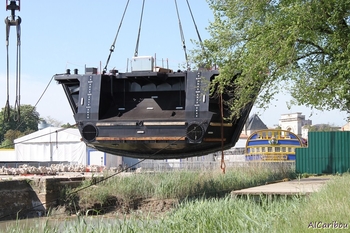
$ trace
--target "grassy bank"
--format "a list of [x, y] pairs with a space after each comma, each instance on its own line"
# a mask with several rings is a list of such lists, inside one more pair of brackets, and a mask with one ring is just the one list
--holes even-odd
[[[227, 196], [223, 198], [199, 198], [195, 200], [187, 201], [182, 202], [176, 209], [164, 216], [155, 219], [151, 216], [142, 218], [138, 215], [132, 215], [126, 219], [95, 217], [80, 217], [74, 220], [56, 222], [51, 220], [32, 226], [14, 226], [6, 228], [6, 232], [119, 232], [308, 232], [312, 229], [318, 231], [317, 227], [327, 227], [327, 229], [337, 227], [341, 224], [350, 224], [350, 217], [349, 213], [350, 205], [350, 192], [348, 191], [350, 184], [350, 174], [345, 174], [342, 176], [336, 176], [330, 181], [318, 192], [308, 197], [302, 198], [279, 199], [273, 201], [263, 198], [258, 202], [252, 199], [247, 199], [231, 198]], [[226, 176], [229, 172], [225, 175], [221, 174], [213, 180], [214, 183], [218, 182]], [[236, 174], [233, 178], [245, 177]]]
[[[231, 191], [264, 184], [267, 182], [289, 178], [295, 178], [295, 175], [290, 166], [276, 163], [267, 165], [258, 163], [247, 167], [228, 168], [224, 175], [220, 169], [212, 170], [180, 171], [134, 174], [130, 176], [117, 176], [107, 180], [97, 186], [89, 187], [88, 192], [79, 192], [79, 203], [75, 204], [89, 209], [89, 205], [98, 203], [102, 205], [110, 200], [114, 198], [128, 202], [135, 200], [151, 198], [154, 199], [174, 199], [183, 200], [184, 198], [209, 197], [218, 197], [226, 194]], [[90, 185], [88, 180], [83, 186]]]

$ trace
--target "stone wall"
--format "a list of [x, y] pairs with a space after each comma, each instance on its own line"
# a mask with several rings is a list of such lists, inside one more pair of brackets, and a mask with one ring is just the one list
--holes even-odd
[[31, 186], [27, 180], [14, 180], [12, 181], [6, 181], [0, 182], [0, 195], [1, 199], [0, 204], [0, 221], [3, 220], [21, 218], [25, 216], [39, 215], [44, 212], [45, 212], [45, 208], [42, 206], [40, 201], [36, 193]]
[[0, 181], [0, 196], [2, 200], [0, 202], [0, 221], [10, 219], [44, 216], [49, 209], [56, 207], [59, 203], [66, 186], [67, 187], [72, 188], [79, 186], [84, 179], [83, 177], [71, 178], [61, 178], [41, 177], [43, 178]]

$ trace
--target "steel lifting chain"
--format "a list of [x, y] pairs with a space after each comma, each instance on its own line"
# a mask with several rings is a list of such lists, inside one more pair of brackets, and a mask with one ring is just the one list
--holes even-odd
[[[5, 19], [6, 29], [6, 40], [7, 62], [7, 100], [5, 105], [4, 116], [5, 120], [9, 121], [10, 115], [9, 92], [10, 75], [9, 54], [9, 42], [10, 30], [11, 26], [16, 26], [17, 37], [17, 41], [16, 64], [16, 99], [14, 107], [15, 111], [15, 121], [20, 121], [20, 82], [21, 76], [20, 78], [21, 72], [21, 29], [20, 25], [22, 21], [20, 17], [15, 15], [15, 11], [20, 9], [20, 0], [11, 0], [9, 4], [6, 6], [6, 10], [11, 10], [11, 16], [9, 16]], [[17, 4], [18, 1], [18, 6]]]

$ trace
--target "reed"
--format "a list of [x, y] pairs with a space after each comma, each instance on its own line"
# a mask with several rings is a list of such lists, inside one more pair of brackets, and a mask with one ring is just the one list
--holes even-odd
[[281, 169], [277, 166], [272, 169], [260, 163], [245, 167], [227, 168], [225, 175], [219, 170], [202, 170], [190, 171], [190, 170], [166, 172], [148, 173], [134, 174], [130, 176], [117, 176], [112, 178], [93, 188], [89, 188], [89, 192], [83, 192], [79, 195], [82, 200], [86, 199], [90, 201], [93, 199], [102, 203], [108, 196], [116, 196], [124, 199], [141, 198], [160, 198], [158, 199], [171, 198], [182, 199], [187, 197], [207, 195], [214, 195], [218, 193], [224, 193], [230, 191], [263, 184], [266, 182], [287, 178], [294, 178], [295, 176], [292, 170]]
[[[350, 219], [349, 215], [350, 201], [350, 193], [347, 189], [350, 185], [350, 174], [344, 174], [340, 176], [335, 176], [318, 192], [306, 197], [298, 197], [273, 199], [262, 197], [258, 200], [251, 198], [233, 198], [227, 195], [223, 198], [204, 198], [188, 199], [180, 203], [177, 208], [165, 215], [158, 218], [150, 216], [129, 215], [123, 219], [118, 218], [90, 217], [92, 216], [79, 217], [74, 220], [53, 222], [22, 228], [18, 231], [15, 225], [8, 228], [6, 232], [49, 232], [186, 232], [308, 232], [312, 229], [317, 231], [321, 229], [309, 227], [311, 222], [316, 227], [324, 227], [325, 225], [317, 226], [319, 222], [327, 224], [327, 228], [332, 230], [341, 224], [349, 230]], [[139, 180], [132, 184], [140, 184], [142, 191], [138, 194], [169, 196], [171, 192], [179, 193], [173, 196], [181, 196], [179, 190], [188, 190], [187, 193], [208, 192], [208, 190], [220, 190], [233, 185], [246, 186], [262, 183], [273, 178], [279, 178], [278, 174], [262, 169], [247, 170], [242, 168], [242, 170], [236, 169], [231, 171], [227, 170], [226, 175], [212, 171], [202, 171], [165, 174], [144, 174], [137, 178], [138, 175], [121, 178], [106, 183], [106, 187], [113, 187], [117, 190], [121, 190], [120, 183], [121, 179], [128, 187], [134, 178]], [[189, 189], [190, 185], [182, 185], [181, 182], [188, 182], [196, 187]], [[148, 188], [148, 182], [153, 185], [153, 189]], [[174, 183], [168, 176], [179, 181]], [[162, 183], [162, 188], [156, 187]], [[141, 181], [148, 180], [141, 185]], [[175, 184], [179, 186], [175, 188]]]

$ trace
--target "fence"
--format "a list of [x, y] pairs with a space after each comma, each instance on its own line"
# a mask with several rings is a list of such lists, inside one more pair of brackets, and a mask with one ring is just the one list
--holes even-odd
[[[141, 163], [140, 166], [142, 170], [151, 171], [161, 171], [184, 170], [205, 170], [220, 169], [221, 161], [174, 161], [168, 162], [152, 160], [148, 160]], [[295, 161], [290, 161], [268, 162], [259, 162], [261, 161], [253, 162], [248, 162], [225, 162], [226, 169], [235, 168], [246, 168], [257, 167], [261, 168], [262, 167], [272, 169], [282, 169], [295, 171]]]

